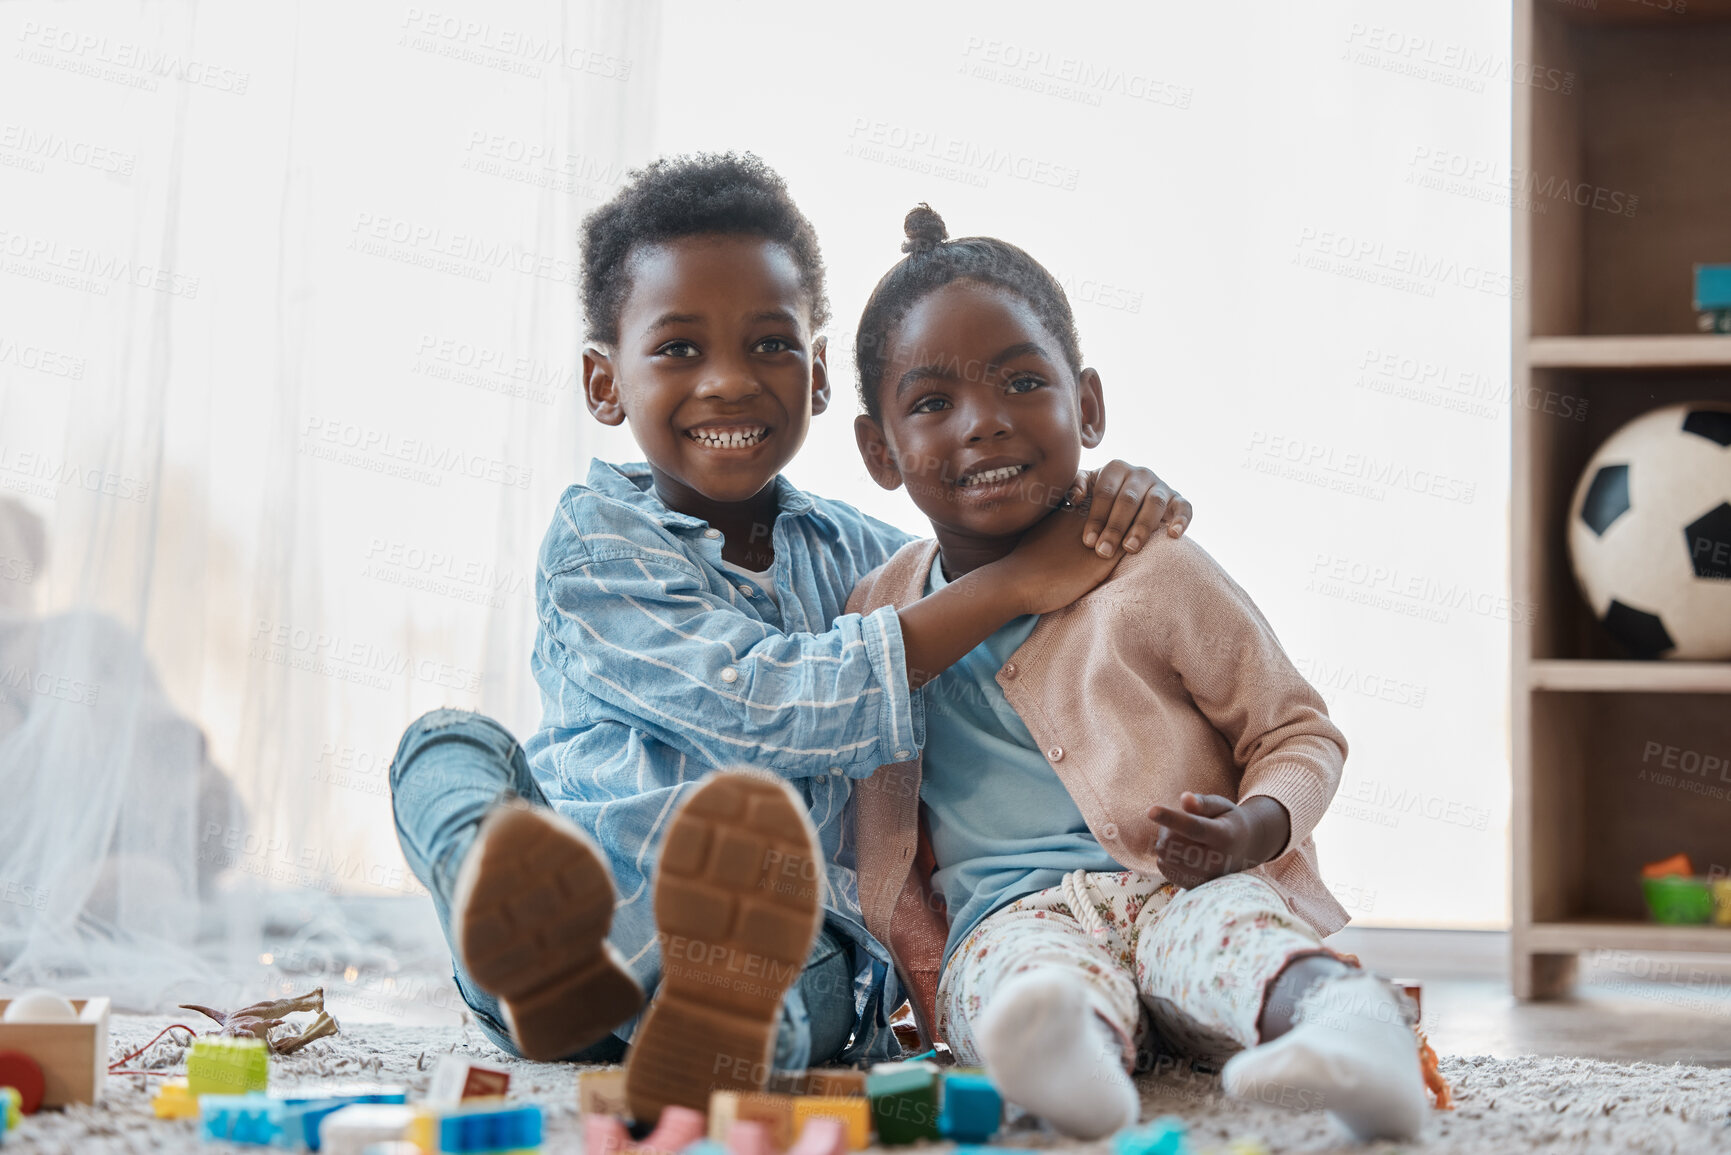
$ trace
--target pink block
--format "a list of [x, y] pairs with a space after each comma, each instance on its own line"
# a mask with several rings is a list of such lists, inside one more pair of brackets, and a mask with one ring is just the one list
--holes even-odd
[[707, 1119], [704, 1113], [684, 1106], [671, 1105], [664, 1107], [656, 1127], [641, 1143], [641, 1148], [647, 1151], [663, 1153], [676, 1153], [705, 1136], [707, 1129]]
[[768, 1127], [763, 1122], [740, 1120], [732, 1123], [727, 1135], [727, 1146], [732, 1155], [777, 1155]]
[[827, 1117], [808, 1118], [804, 1129], [786, 1155], [846, 1155], [848, 1150], [846, 1126], [838, 1119]]
[[629, 1136], [622, 1122], [615, 1117], [604, 1115], [585, 1115], [583, 1119], [585, 1155], [620, 1155], [629, 1144]]

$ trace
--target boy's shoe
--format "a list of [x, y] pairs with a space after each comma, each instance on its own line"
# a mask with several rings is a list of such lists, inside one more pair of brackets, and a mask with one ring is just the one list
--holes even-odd
[[517, 803], [498, 806], [488, 814], [458, 873], [450, 903], [453, 932], [465, 970], [481, 988], [499, 998], [506, 1026], [524, 1058], [556, 1060], [598, 1041], [633, 1014], [643, 1001], [643, 992], [607, 939], [616, 900], [613, 879], [603, 856], [581, 830], [552, 811]]
[[782, 780], [749, 770], [714, 773], [690, 795], [672, 821], [662, 845], [653, 897], [662, 950], [662, 979], [627, 1057], [625, 1091], [633, 1116], [640, 1123], [652, 1123], [669, 1104], [706, 1110], [713, 1090], [756, 1091], [767, 1085], [783, 995], [799, 978], [821, 926], [824, 866], [815, 830], [797, 794]]

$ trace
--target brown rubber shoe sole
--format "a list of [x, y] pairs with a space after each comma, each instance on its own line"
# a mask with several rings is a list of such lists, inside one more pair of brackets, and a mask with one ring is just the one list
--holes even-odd
[[603, 1038], [641, 1006], [643, 992], [606, 940], [616, 900], [612, 877], [603, 857], [582, 832], [554, 813], [513, 803], [490, 812], [459, 874], [452, 900], [452, 919], [464, 968], [481, 988], [499, 998], [508, 1029], [524, 1058], [547, 1061], [565, 1057]]
[[662, 845], [653, 897], [662, 951], [662, 980], [628, 1055], [625, 1090], [635, 1120], [652, 1123], [669, 1104], [706, 1110], [713, 1090], [755, 1091], [767, 1085], [782, 996], [799, 979], [821, 925], [823, 864], [815, 830], [797, 794], [782, 780], [754, 772], [729, 771], [712, 775], [693, 792], [675, 816]]

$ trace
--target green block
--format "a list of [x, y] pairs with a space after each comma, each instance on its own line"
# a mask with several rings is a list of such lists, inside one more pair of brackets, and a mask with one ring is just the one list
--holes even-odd
[[268, 1050], [264, 1042], [256, 1038], [238, 1038], [213, 1036], [196, 1039], [187, 1062], [187, 1081], [190, 1092], [195, 1095], [212, 1094], [234, 1095], [266, 1090], [269, 1076]]
[[922, 1062], [877, 1064], [867, 1076], [867, 1093], [871, 1106], [873, 1124], [882, 1145], [898, 1145], [939, 1138], [939, 1118], [938, 1071], [935, 1065]]

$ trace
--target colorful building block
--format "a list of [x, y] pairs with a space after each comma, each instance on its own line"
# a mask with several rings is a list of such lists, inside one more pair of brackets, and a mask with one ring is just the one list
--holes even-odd
[[867, 1094], [871, 1105], [873, 1125], [881, 1144], [898, 1145], [938, 1138], [938, 1067], [928, 1061], [875, 1064], [867, 1078]]
[[527, 1105], [489, 1110], [466, 1110], [443, 1116], [439, 1124], [437, 1151], [443, 1155], [477, 1155], [488, 1152], [515, 1152], [539, 1147], [542, 1139], [543, 1115], [540, 1106]]
[[602, 1070], [587, 1070], [580, 1073], [578, 1081], [579, 1110], [585, 1115], [607, 1115], [624, 1117], [629, 1116], [630, 1112], [624, 1089], [625, 1072], [622, 1067]]
[[445, 1054], [438, 1061], [427, 1095], [428, 1100], [443, 1102], [456, 1102], [478, 1098], [496, 1098], [506, 1096], [509, 1087], [510, 1073], [506, 1068], [481, 1062], [464, 1056]]
[[867, 1093], [867, 1076], [865, 1072], [845, 1069], [824, 1070], [820, 1069], [808, 1072], [807, 1086], [803, 1094], [809, 1097], [853, 1097], [864, 1098]]
[[841, 1121], [830, 1117], [812, 1118], [801, 1131], [795, 1144], [787, 1150], [787, 1155], [846, 1155], [850, 1148], [846, 1127]]
[[285, 1133], [289, 1138], [313, 1151], [321, 1151], [321, 1126], [325, 1118], [351, 1105], [376, 1105], [401, 1106], [407, 1103], [406, 1087], [371, 1084], [331, 1084], [271, 1093], [272, 1097], [283, 1101], [285, 1108], [283, 1123]]
[[942, 1085], [942, 1100], [938, 1121], [940, 1134], [961, 1143], [986, 1143], [998, 1130], [1002, 1119], [1003, 1102], [1000, 1094], [983, 1071], [968, 1069], [952, 1069], [944, 1073]]
[[21, 1097], [16, 1088], [9, 1087], [0, 1087], [0, 1144], [4, 1143], [4, 1137], [7, 1131], [16, 1127], [21, 1117], [20, 1103]]
[[206, 1140], [218, 1140], [252, 1145], [284, 1147], [296, 1145], [285, 1130], [284, 1123], [288, 1110], [282, 1101], [257, 1092], [234, 1095], [202, 1092], [198, 1096], [201, 1137]]
[[361, 1155], [370, 1144], [402, 1139], [414, 1114], [413, 1108], [401, 1103], [350, 1103], [322, 1116], [317, 1126], [318, 1149], [326, 1155]]
[[706, 1118], [703, 1112], [679, 1105], [667, 1105], [663, 1110], [655, 1128], [638, 1146], [638, 1150], [649, 1155], [676, 1155], [706, 1135]]
[[1113, 1138], [1113, 1155], [1190, 1155], [1191, 1149], [1185, 1138], [1185, 1127], [1181, 1120], [1171, 1116], [1164, 1116], [1141, 1127], [1128, 1128], [1118, 1132]]
[[193, 1095], [238, 1095], [266, 1089], [269, 1077], [268, 1048], [261, 1039], [207, 1036], [195, 1039], [187, 1063], [187, 1081]]
[[583, 1117], [584, 1155], [620, 1155], [630, 1144], [630, 1138], [622, 1121], [613, 1115], [584, 1113]]
[[726, 1146], [730, 1155], [777, 1155], [777, 1149], [772, 1143], [769, 1129], [764, 1123], [750, 1120], [739, 1120], [732, 1123], [728, 1130]]
[[199, 1098], [192, 1094], [185, 1079], [165, 1080], [152, 1098], [152, 1111], [157, 1118], [195, 1118], [199, 1116]]
[[713, 1091], [710, 1097], [708, 1116], [708, 1136], [713, 1141], [727, 1143], [732, 1125], [737, 1121], [751, 1121], [763, 1123], [768, 1130], [770, 1143], [776, 1151], [785, 1150], [793, 1141], [794, 1129], [792, 1110], [795, 1099], [791, 1096], [758, 1092]]
[[793, 1099], [792, 1120], [796, 1132], [802, 1132], [809, 1120], [821, 1118], [835, 1119], [843, 1124], [849, 1148], [853, 1150], [861, 1150], [871, 1146], [871, 1103], [863, 1096], [800, 1096]]

